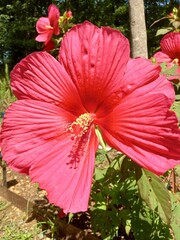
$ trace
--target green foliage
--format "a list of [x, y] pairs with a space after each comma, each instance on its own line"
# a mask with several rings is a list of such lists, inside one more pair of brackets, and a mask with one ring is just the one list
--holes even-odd
[[147, 240], [160, 239], [172, 239], [170, 232], [170, 226], [166, 225], [170, 223], [171, 207], [169, 194], [161, 180], [153, 174], [139, 167], [122, 154], [114, 158], [109, 168], [108, 165], [101, 169], [95, 170], [95, 180], [92, 191], [92, 199], [94, 203], [91, 214], [93, 231], [101, 233], [102, 239], [110, 240], [118, 236], [130, 237], [130, 239], [144, 240], [145, 235]]
[[176, 77], [178, 80], [179, 74], [176, 74], [176, 72], [178, 69], [179, 68], [178, 65], [174, 64], [171, 68], [167, 67], [167, 63], [165, 62], [161, 64], [162, 71], [160, 72], [165, 75], [166, 75], [167, 79], [168, 78], [172, 76], [174, 76], [174, 80]]
[[39, 237], [41, 233], [41, 229], [37, 227], [36, 226], [30, 229], [26, 229], [26, 227], [22, 228], [22, 223], [24, 226], [24, 222], [23, 221], [19, 222], [13, 221], [8, 221], [10, 222], [6, 222], [6, 224], [1, 225], [0, 228], [1, 235], [0, 239], [3, 240], [24, 240], [43, 239]]
[[171, 198], [172, 210], [172, 215], [171, 224], [175, 238], [177, 240], [179, 239], [180, 233], [180, 195], [178, 194], [174, 194], [172, 193], [170, 194]]
[[156, 36], [163, 35], [167, 34], [167, 33], [172, 31], [174, 29], [170, 27], [165, 27], [167, 28], [162, 28], [157, 30]]
[[[171, 108], [173, 108], [171, 109], [175, 112], [178, 119], [180, 125], [180, 82], [178, 82], [178, 83], [174, 85], [174, 86], [176, 93], [176, 98]], [[179, 175], [180, 177], [180, 172]]]
[[[179, 3], [179, 1], [178, 0], [174, 0], [168, 1], [164, 0], [158, 1], [160, 0], [144, 0], [145, 4], [146, 22], [147, 30], [148, 44], [149, 56], [152, 56], [155, 52], [159, 44], [161, 37], [162, 36], [158, 33], [161, 33], [161, 35], [163, 30], [157, 33], [159, 34], [156, 36], [157, 31], [160, 29], [167, 28], [165, 27], [169, 26], [169, 20], [167, 19], [162, 20], [164, 21], [157, 21], [158, 20], [163, 18], [172, 11], [173, 7], [178, 7]], [[152, 24], [156, 21], [157, 23], [156, 24]]]
[[3, 72], [0, 76], [0, 112], [1, 112], [5, 111], [8, 106], [14, 101], [15, 101], [15, 95], [14, 97], [11, 91], [10, 85], [9, 70], [9, 69], [7, 64], [5, 64], [4, 73]]
[[138, 183], [139, 192], [141, 197], [152, 210], [156, 210], [161, 218], [166, 224], [170, 224], [171, 217], [171, 202], [169, 193], [162, 182], [161, 179], [154, 174], [148, 171], [137, 166], [136, 171], [137, 185]]
[[51, 1], [47, 1], [37, 0], [39, 1], [31, 0], [25, 0], [21, 1], [17, 0], [13, 1], [10, 0], [0, 1], [0, 29], [1, 27], [0, 36], [0, 64], [9, 63], [11, 68], [19, 61], [28, 54], [33, 51], [37, 50], [37, 45], [34, 39], [37, 34], [36, 32], [35, 25], [38, 18], [47, 13], [47, 9]]
[[[177, 115], [179, 122], [180, 120], [180, 100], [177, 100], [173, 103], [172, 110], [176, 112], [176, 117]], [[178, 96], [179, 98], [180, 96], [180, 95]]]
[[[6, 0], [0, 2], [0, 64], [9, 63], [10, 69], [26, 55], [41, 48], [42, 44], [35, 43], [35, 38], [37, 35], [35, 25], [38, 18], [42, 16], [47, 16], [47, 12], [48, 6], [52, 3], [56, 4], [59, 7], [61, 14], [66, 10], [72, 9], [74, 19], [74, 23], [80, 23], [86, 20], [88, 20], [99, 26], [110, 26], [119, 30], [129, 38], [130, 34], [128, 7], [128, 0], [100, 0], [96, 1], [92, 0], [68, 1], [63, 0], [61, 1], [55, 0], [51, 1], [49, 0], [45, 1], [41, 0], [26, 0], [18, 1]], [[168, 22], [164, 21], [159, 22], [150, 28], [151, 24], [158, 19], [165, 16], [171, 11], [173, 7], [178, 6], [178, 2], [174, 1], [169, 2], [164, 0], [160, 1], [152, 0], [154, 1], [145, 0], [145, 6], [148, 42], [150, 57], [159, 44], [159, 38], [154, 37], [157, 30], [167, 25]]]
[[2, 211], [9, 207], [10, 205], [11, 204], [5, 201], [0, 201], [0, 211]]
[[78, 1], [67, 1], [69, 2], [61, 1], [54, 1], [59, 7], [61, 11], [63, 11], [67, 9], [71, 9], [73, 13], [73, 14], [74, 23], [81, 23], [86, 20], [90, 21], [98, 26], [110, 26], [118, 29], [122, 31], [127, 36], [129, 36], [129, 24], [128, 17], [129, 19], [128, 11], [128, 7], [127, 0], [113, 0], [115, 1], [107, 0], [98, 0], [100, 1], [89, 0], [83, 1], [85, 0], [82, 0]]

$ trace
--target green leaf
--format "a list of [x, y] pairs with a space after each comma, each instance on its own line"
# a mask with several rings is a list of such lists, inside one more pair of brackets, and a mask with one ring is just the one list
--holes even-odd
[[97, 181], [104, 178], [104, 177], [106, 173], [107, 169], [103, 169], [95, 168], [94, 179]]
[[126, 222], [125, 230], [127, 235], [129, 236], [131, 229], [131, 220], [129, 219], [127, 219]]
[[174, 21], [172, 24], [175, 29], [178, 29], [180, 26], [180, 22], [178, 21]]
[[173, 75], [174, 79], [179, 79], [179, 74], [177, 74], [178, 67], [179, 66], [175, 64], [170, 68], [167, 67], [167, 63], [163, 63], [161, 64], [162, 72], [160, 72], [164, 75], [166, 75], [166, 77], [172, 77]]
[[176, 94], [176, 100], [180, 100], [180, 94]]
[[177, 117], [180, 119], [180, 101], [178, 100], [179, 101], [175, 101], [172, 106], [171, 108], [174, 112], [175, 111]]
[[171, 27], [167, 27], [169, 28], [162, 28], [158, 30], [157, 29], [156, 36], [163, 35], [164, 35], [169, 32], [173, 30], [173, 28]]
[[171, 226], [173, 230], [174, 235], [176, 240], [178, 240], [180, 236], [180, 196], [179, 196], [176, 194], [171, 193], [170, 196], [171, 196], [172, 210], [172, 217]]
[[69, 224], [74, 216], [74, 214], [73, 213], [69, 213], [68, 216], [68, 222]]
[[167, 224], [170, 224], [171, 216], [172, 216], [170, 196], [168, 190], [167, 190], [159, 177], [145, 169], [138, 167], [137, 167], [136, 171], [137, 185], [138, 183], [139, 192], [141, 197], [152, 210], [157, 210], [159, 215], [163, 221]]
[[180, 177], [180, 164], [176, 166], [175, 169], [176, 174]]

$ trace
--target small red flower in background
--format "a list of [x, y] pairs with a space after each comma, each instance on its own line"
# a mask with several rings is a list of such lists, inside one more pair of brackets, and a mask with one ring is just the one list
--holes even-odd
[[167, 63], [167, 69], [169, 69], [176, 65], [178, 66], [178, 68], [175, 74], [175, 76], [170, 76], [172, 77], [168, 78], [170, 80], [178, 78], [180, 78], [180, 33], [178, 32], [173, 32], [166, 34], [162, 39], [160, 43], [161, 49], [161, 51], [157, 52], [153, 57], [155, 58], [157, 63], [160, 64], [164, 62]]
[[66, 17], [68, 18], [72, 18], [72, 10], [71, 12], [70, 10], [66, 12]]
[[129, 41], [119, 32], [108, 27], [99, 28], [88, 22], [74, 26], [68, 33], [66, 33], [62, 41], [59, 56], [59, 61], [46, 52], [40, 52], [32, 53], [15, 66], [11, 74], [11, 86], [18, 100], [10, 106], [5, 115], [2, 128], [2, 152], [3, 158], [11, 168], [21, 173], [29, 174], [33, 182], [38, 182], [40, 187], [46, 190], [49, 201], [63, 209], [63, 213], [87, 211], [94, 169], [95, 154], [99, 144], [96, 132], [98, 128], [101, 132], [103, 138], [108, 145], [124, 153], [141, 166], [157, 174], [161, 174], [180, 163], [180, 132], [176, 115], [170, 109], [175, 97], [173, 86], [164, 76], [159, 77], [160, 67], [143, 58], [130, 59]]
[[58, 22], [60, 15], [59, 9], [53, 4], [51, 4], [48, 8], [48, 17], [43, 17], [39, 18], [39, 19], [36, 24], [36, 29], [39, 34], [36, 38], [35, 40], [39, 42], [45, 42], [45, 45], [50, 41], [53, 35], [59, 35], [60, 33], [60, 29], [58, 23]]

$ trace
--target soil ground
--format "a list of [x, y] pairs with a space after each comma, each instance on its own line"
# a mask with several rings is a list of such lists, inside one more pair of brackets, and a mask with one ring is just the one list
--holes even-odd
[[[37, 184], [31, 183], [29, 177], [25, 175], [19, 174], [8, 168], [6, 169], [7, 177], [7, 189], [21, 197], [22, 199], [17, 199], [20, 209], [16, 207], [16, 195], [12, 200], [12, 202], [8, 201], [1, 193], [0, 196], [0, 240], [39, 240], [62, 239], [66, 240], [75, 239], [71, 236], [72, 237], [63, 237], [64, 231], [69, 231], [74, 234], [81, 229], [85, 231], [88, 236], [84, 238], [76, 238], [77, 239], [91, 239], [92, 231], [91, 231], [87, 214], [81, 214], [76, 216], [71, 222], [75, 227], [69, 229], [69, 225], [65, 226], [68, 221], [68, 218], [64, 218], [62, 223], [58, 215], [60, 209], [50, 204], [46, 198], [46, 192], [39, 189]], [[3, 173], [0, 167], [0, 186], [4, 185], [3, 184]], [[27, 206], [24, 206], [24, 199], [27, 200]], [[30, 203], [34, 203], [33, 210], [29, 208], [32, 207]], [[62, 227], [65, 227], [61, 234]], [[68, 230], [64, 229], [68, 226]], [[82, 231], [82, 234], [81, 235], [85, 233]]]
[[[39, 230], [37, 227], [37, 220], [34, 218], [29, 221], [29, 217], [27, 213], [28, 212], [28, 205], [27, 208], [27, 212], [25, 210], [25, 212], [16, 207], [10, 202], [0, 196], [0, 239], [4, 239], [8, 238], [8, 231], [10, 235], [14, 235], [13, 231], [17, 231], [18, 227], [19, 229], [19, 234], [18, 238], [20, 239], [20, 236], [25, 236], [25, 239], [28, 239], [28, 235], [29, 235], [29, 239], [42, 239], [51, 239], [42, 235], [40, 228]], [[16, 173], [7, 168], [7, 185], [8, 189], [24, 198], [28, 201], [33, 202], [44, 199], [45, 195], [45, 191], [39, 191], [37, 185], [35, 184], [30, 183], [29, 177], [27, 176]], [[1, 180], [0, 184], [2, 185], [2, 170], [1, 173]], [[10, 236], [9, 239], [11, 239]]]

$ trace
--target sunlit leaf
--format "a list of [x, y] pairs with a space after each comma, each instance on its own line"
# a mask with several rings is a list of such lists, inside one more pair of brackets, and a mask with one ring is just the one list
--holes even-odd
[[173, 28], [172, 27], [168, 27], [166, 28], [162, 28], [157, 30], [156, 35], [156, 36], [163, 35], [164, 35], [169, 32], [173, 30]]
[[103, 178], [104, 178], [105, 175], [107, 170], [106, 168], [104, 169], [95, 168], [94, 180], [95, 179], [97, 181]]
[[180, 101], [175, 101], [172, 106], [172, 110], [175, 111], [176, 115], [178, 118], [179, 120], [180, 118]]
[[176, 94], [176, 100], [180, 100], [180, 94]]
[[176, 194], [171, 193], [170, 195], [171, 195], [172, 211], [172, 219], [171, 224], [175, 238], [176, 239], [178, 240], [180, 236], [180, 196], [179, 196]]
[[159, 177], [145, 169], [141, 168], [137, 168], [136, 174], [139, 191], [141, 197], [152, 210], [157, 210], [159, 215], [161, 218], [166, 224], [170, 224], [171, 216], [172, 216], [170, 196], [168, 190], [167, 190]]
[[180, 25], [179, 21], [174, 21], [172, 24], [175, 29], [178, 29]]
[[180, 164], [176, 166], [175, 169], [176, 174], [180, 177]]
[[127, 219], [126, 222], [125, 230], [127, 235], [129, 236], [131, 229], [131, 220]]

